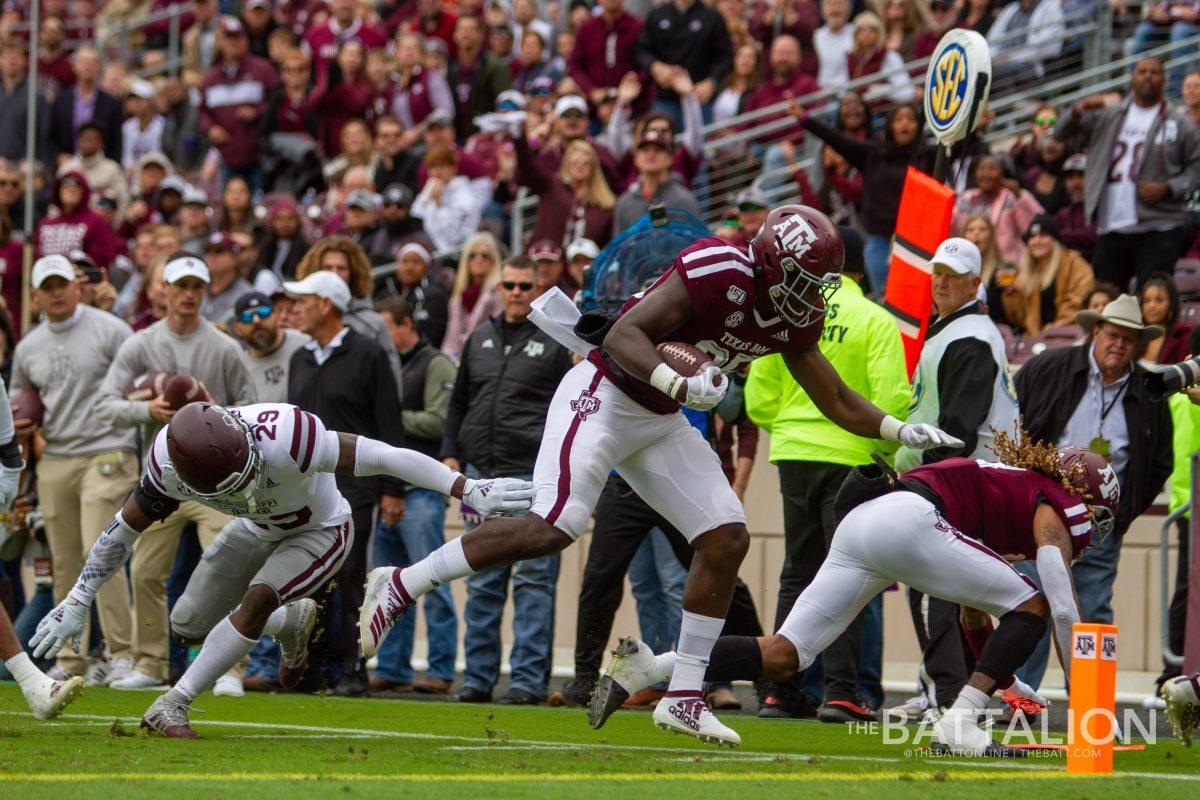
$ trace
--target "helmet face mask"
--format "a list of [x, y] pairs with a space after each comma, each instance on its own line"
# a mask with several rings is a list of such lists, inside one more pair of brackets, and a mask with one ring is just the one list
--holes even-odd
[[749, 253], [760, 286], [765, 292], [772, 308], [789, 325], [800, 328], [820, 323], [824, 317], [829, 299], [841, 284], [841, 272], [844, 261], [844, 244], [839, 230], [826, 215], [815, 209], [800, 205], [782, 205], [771, 211], [750, 244]]
[[792, 254], [781, 253], [780, 264], [784, 273], [784, 280], [769, 289], [769, 297], [778, 314], [791, 325], [803, 327], [822, 319], [826, 312], [828, 301], [841, 285], [841, 273], [829, 273], [819, 277], [806, 271]]
[[1088, 550], [1100, 547], [1115, 532], [1116, 514], [1120, 500], [1120, 488], [1118, 479], [1110, 463], [1101, 456], [1089, 450], [1073, 446], [1068, 446], [1059, 450], [1059, 457], [1064, 475], [1072, 487], [1072, 492], [1084, 502], [1091, 520], [1093, 533], [1087, 547]]

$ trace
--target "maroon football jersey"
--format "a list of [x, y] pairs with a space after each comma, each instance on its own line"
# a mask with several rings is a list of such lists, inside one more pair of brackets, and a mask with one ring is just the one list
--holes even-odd
[[930, 487], [942, 500], [945, 519], [959, 531], [978, 540], [1000, 555], [1020, 554], [1029, 559], [1036, 558], [1037, 548], [1033, 534], [1034, 513], [1040, 503], [1046, 502], [1055, 510], [1071, 537], [1073, 555], [1078, 555], [1090, 541], [1092, 529], [1085, 504], [1059, 482], [1032, 471], [968, 458], [951, 458], [940, 462], [917, 467], [902, 474], [905, 480], [916, 479]]
[[[654, 291], [673, 273], [681, 277], [691, 298], [692, 316], [677, 329], [658, 339], [653, 343], [680, 342], [694, 346], [707, 353], [722, 372], [730, 373], [756, 358], [773, 353], [801, 353], [813, 346], [820, 338], [825, 322], [821, 319], [803, 328], [794, 327], [778, 316], [766, 301], [762, 307], [771, 308], [770, 317], [764, 317], [758, 304], [753, 266], [745, 252], [716, 237], [705, 237], [681, 251], [672, 266], [649, 288], [630, 297], [622, 307], [619, 316], [631, 309], [646, 295]], [[628, 376], [619, 376], [612, 363], [597, 349], [588, 358], [631, 397], [651, 411], [670, 414], [678, 409], [678, 403], [646, 383]]]

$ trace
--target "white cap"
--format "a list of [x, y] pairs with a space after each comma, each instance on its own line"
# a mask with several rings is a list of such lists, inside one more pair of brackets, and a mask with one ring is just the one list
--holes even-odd
[[43, 282], [50, 277], [60, 277], [67, 281], [74, 281], [76, 277], [74, 266], [65, 256], [58, 254], [44, 256], [37, 260], [33, 267], [31, 280], [33, 288], [40, 288]]
[[397, 253], [396, 260], [398, 261], [405, 255], [409, 253], [416, 254], [427, 266], [431, 266], [432, 262], [432, 258], [428, 250], [424, 246], [417, 242], [409, 242], [402, 246]]
[[154, 85], [148, 81], [143, 79], [135, 79], [130, 82], [128, 91], [130, 95], [144, 99], [151, 100], [155, 99], [156, 95], [156, 91]]
[[164, 280], [167, 284], [173, 284], [186, 277], [195, 277], [207, 284], [211, 282], [210, 274], [207, 266], [202, 259], [191, 256], [184, 256], [170, 261], [165, 265], [163, 274]]
[[586, 115], [588, 111], [587, 101], [579, 95], [568, 94], [560, 97], [555, 106], [554, 112], [556, 116], [561, 116], [570, 110], [577, 110]]
[[566, 250], [566, 257], [569, 262], [578, 257], [585, 257], [593, 260], [599, 255], [599, 249], [595, 242], [586, 238], [579, 238], [572, 241]]
[[283, 282], [283, 290], [289, 295], [311, 295], [329, 299], [334, 305], [343, 312], [347, 310], [351, 302], [351, 293], [349, 288], [343, 280], [333, 272], [328, 270], [320, 270], [310, 274], [301, 281]]
[[931, 267], [938, 264], [948, 267], [959, 275], [971, 274], [977, 276], [981, 275], [981, 255], [976, 245], [968, 240], [959, 237], [955, 237], [946, 240], [941, 243], [930, 262]]

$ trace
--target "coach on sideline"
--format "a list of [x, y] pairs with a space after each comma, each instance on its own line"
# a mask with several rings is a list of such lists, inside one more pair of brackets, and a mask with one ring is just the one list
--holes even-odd
[[[284, 282], [283, 290], [297, 299], [289, 315], [299, 330], [313, 338], [291, 357], [288, 380], [288, 402], [316, 415], [328, 429], [365, 436], [398, 447], [405, 443], [400, 400], [388, 354], [373, 338], [355, 332], [343, 319], [352, 302], [351, 288], [335, 271], [319, 268], [299, 282]], [[328, 662], [340, 661], [340, 675], [334, 692], [341, 696], [361, 696], [368, 692], [367, 672], [358, 647], [357, 614], [362, 603], [367, 561], [366, 551], [377, 504], [381, 523], [394, 526], [404, 514], [404, 482], [391, 477], [337, 475], [337, 487], [351, 505], [355, 536], [349, 553], [335, 578], [334, 602], [324, 617], [335, 625], [324, 638], [323, 659], [328, 678], [339, 671]]]
[[[827, 554], [836, 527], [833, 510], [835, 496], [852, 467], [871, 463], [871, 452], [891, 455], [894, 444], [855, 436], [827, 419], [789, 374], [781, 356], [771, 355], [752, 362], [745, 389], [746, 409], [751, 421], [770, 433], [770, 460], [777, 466], [783, 500], [785, 547], [774, 629], [778, 630], [801, 592], [811, 583]], [[902, 340], [890, 313], [865, 297], [859, 283], [865, 278], [862, 239], [856, 231], [842, 227], [846, 256], [841, 288], [830, 298], [820, 349], [849, 386], [886, 413], [903, 418], [908, 403], [909, 389]], [[861, 640], [881, 642], [881, 601], [878, 596], [822, 654], [823, 684], [811, 667], [785, 684], [772, 685], [760, 709], [760, 716], [813, 716], [815, 705], [821, 705], [819, 716], [828, 721], [873, 720], [882, 697], [869, 697], [858, 670]], [[873, 615], [874, 631], [864, 630], [865, 621]]]
[[[161, 395], [150, 401], [126, 401], [125, 391], [137, 376], [153, 370], [191, 376], [203, 384], [213, 402], [230, 407], [255, 402], [255, 390], [238, 344], [200, 316], [200, 308], [210, 283], [209, 269], [200, 259], [181, 253], [167, 261], [162, 275], [167, 286], [167, 316], [124, 341], [100, 388], [95, 407], [97, 419], [123, 429], [136, 428], [142, 435], [142, 452], [147, 453], [160, 427], [168, 423], [175, 413]], [[127, 679], [112, 682], [113, 689], [144, 689], [162, 684], [168, 673], [168, 618], [166, 584], [173, 567], [181, 533], [189, 522], [195, 523], [201, 547], [207, 548], [230, 518], [195, 501], [182, 503], [175, 514], [149, 527], [139, 538], [129, 565], [133, 590], [133, 642], [134, 672]]]
[[[39, 258], [32, 272], [32, 297], [46, 319], [17, 342], [14, 354], [10, 394], [35, 388], [45, 409], [41, 434], [46, 444], [37, 467], [37, 490], [54, 567], [55, 602], [61, 602], [79, 574], [88, 552], [139, 477], [136, 432], [99, 422], [91, 415], [97, 392], [122, 343], [134, 333], [119, 317], [81, 304], [74, 266], [62, 254]], [[109, 651], [111, 671], [105, 680], [127, 678], [132, 670], [130, 597], [124, 585], [113, 584], [97, 593], [97, 608]], [[57, 658], [57, 667], [74, 675], [84, 675], [88, 651], [88, 632], [86, 627], [77, 653], [65, 648]], [[32, 420], [13, 420], [18, 435], [31, 435], [37, 430]]]

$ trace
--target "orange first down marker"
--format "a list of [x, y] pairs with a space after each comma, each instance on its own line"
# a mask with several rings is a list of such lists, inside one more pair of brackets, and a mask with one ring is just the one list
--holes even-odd
[[1073, 627], [1068, 725], [1067, 771], [1072, 773], [1109, 774], [1113, 771], [1114, 740], [1116, 736], [1115, 699], [1118, 629], [1114, 624], [1076, 623]]

